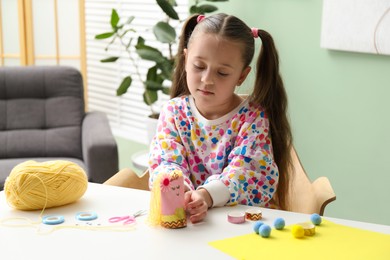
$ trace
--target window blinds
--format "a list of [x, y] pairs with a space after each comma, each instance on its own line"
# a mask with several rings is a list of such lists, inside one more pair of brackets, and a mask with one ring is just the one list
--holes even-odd
[[[114, 135], [138, 142], [146, 144], [148, 139], [146, 129], [146, 121], [148, 116], [151, 112], [150, 108], [144, 103], [142, 95], [144, 91], [142, 83], [136, 76], [135, 69], [129, 60], [128, 55], [118, 43], [111, 45], [108, 52], [104, 51], [110, 40], [96, 40], [95, 35], [111, 31], [110, 18], [112, 9], [115, 8], [121, 18], [125, 20], [130, 16], [135, 16], [132, 25], [143, 38], [145, 38], [147, 44], [157, 48], [164, 53], [168, 52], [167, 47], [155, 40], [152, 30], [153, 26], [159, 21], [165, 19], [165, 15], [158, 6], [155, 0], [128, 0], [124, 1], [114, 0], [85, 0], [86, 40], [87, 72], [87, 82], [88, 94], [87, 101], [89, 111], [101, 111], [107, 114]], [[123, 78], [130, 74], [133, 79], [132, 84], [127, 93], [120, 97], [116, 96], [116, 90]], [[175, 9], [178, 13], [181, 19], [188, 17], [188, 0], [176, 0], [178, 6]], [[133, 58], [136, 59], [141, 74], [145, 75], [151, 64], [146, 61], [140, 60], [133, 49]], [[111, 56], [120, 56], [121, 58], [114, 63], [101, 63], [100, 60]], [[160, 93], [157, 109], [163, 103], [170, 97]], [[178, 21], [174, 26], [177, 30], [177, 34], [179, 35], [181, 27]], [[174, 51], [176, 52], [177, 46], [174, 46]]]

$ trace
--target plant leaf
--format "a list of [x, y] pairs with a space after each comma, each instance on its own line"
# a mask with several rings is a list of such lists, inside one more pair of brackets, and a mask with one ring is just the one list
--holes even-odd
[[112, 9], [111, 17], [110, 21], [111, 25], [112, 28], [116, 28], [120, 19], [118, 14], [116, 10], [117, 9]]
[[197, 7], [198, 14], [199, 13], [203, 14], [207, 13], [210, 13], [218, 10], [218, 8], [216, 6], [207, 4], [203, 4], [205, 5], [201, 5]]
[[123, 79], [121, 84], [120, 85], [117, 90], [117, 96], [120, 96], [126, 93], [132, 82], [132, 80], [131, 76], [128, 76]]
[[157, 49], [150, 46], [137, 44], [135, 47], [136, 49], [137, 54], [143, 59], [152, 61], [157, 62], [155, 63], [162, 62], [164, 59], [164, 57], [161, 52]]
[[113, 56], [111, 57], [109, 57], [101, 60], [99, 61], [103, 63], [114, 62], [120, 58], [117, 56]]
[[137, 52], [139, 56], [143, 59], [151, 61], [160, 62], [163, 58], [162, 54], [157, 50], [155, 49], [149, 48], [151, 49], [143, 48], [141, 49], [137, 49]]
[[179, 17], [177, 13], [174, 9], [172, 5], [168, 1], [164, 0], [156, 0], [157, 3], [160, 7], [166, 14], [169, 17], [175, 20], [179, 20]]
[[177, 6], [177, 4], [175, 0], [166, 0], [173, 6]]
[[145, 90], [144, 94], [143, 95], [144, 102], [148, 105], [151, 105], [156, 102], [158, 98], [158, 94], [157, 91], [151, 90]]
[[171, 80], [173, 71], [174, 61], [172, 60], [165, 59], [161, 62], [157, 63], [158, 68], [161, 70], [161, 76], [165, 79]]
[[144, 45], [145, 45], [145, 39], [142, 37], [138, 37], [137, 44], [137, 46]]
[[162, 90], [163, 93], [167, 95], [170, 95], [171, 89], [170, 87], [163, 87]]
[[171, 43], [175, 42], [176, 36], [176, 32], [174, 28], [169, 24], [165, 22], [159, 22], [153, 27], [153, 31], [155, 36], [157, 40], [163, 43]]
[[136, 18], [134, 16], [130, 16], [125, 23], [125, 24], [129, 24]]
[[157, 66], [154, 66], [150, 68], [149, 69], [147, 73], [147, 82], [148, 80], [152, 81], [156, 80], [157, 76]]
[[105, 32], [107, 33], [103, 33], [101, 34], [95, 35], [95, 39], [99, 39], [97, 40], [109, 38], [115, 34], [115, 32]]
[[200, 14], [202, 13], [198, 12], [197, 7], [196, 5], [192, 5], [189, 9], [189, 12], [191, 15], [196, 14]]
[[151, 90], [155, 91], [162, 90], [163, 88], [162, 84], [160, 82], [152, 81], [147, 80], [145, 83], [147, 90]]

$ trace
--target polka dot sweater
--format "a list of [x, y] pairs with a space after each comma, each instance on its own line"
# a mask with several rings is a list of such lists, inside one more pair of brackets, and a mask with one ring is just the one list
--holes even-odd
[[269, 129], [269, 122], [262, 108], [245, 100], [235, 109], [223, 117], [213, 120], [208, 120], [199, 113], [191, 96], [182, 96], [170, 100], [163, 108], [160, 114], [156, 135], [151, 143], [149, 162], [149, 171], [151, 172], [150, 185], [157, 174], [175, 169], [182, 170], [186, 185], [191, 189], [204, 188], [208, 190], [213, 201], [213, 206], [218, 206], [242, 204], [246, 205], [270, 207], [270, 201], [275, 193], [278, 181], [278, 170], [273, 158]]

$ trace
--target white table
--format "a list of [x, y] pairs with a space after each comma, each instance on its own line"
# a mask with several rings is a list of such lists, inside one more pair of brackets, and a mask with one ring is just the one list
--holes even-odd
[[[210, 210], [205, 221], [195, 225], [188, 223], [187, 228], [171, 230], [160, 227], [151, 227], [145, 223], [146, 216], [139, 217], [134, 230], [124, 232], [112, 231], [95, 231], [72, 228], [67, 228], [54, 231], [48, 234], [38, 234], [35, 228], [29, 227], [20, 228], [0, 226], [0, 249], [1, 259], [73, 259], [109, 260], [117, 259], [231, 259], [229, 256], [206, 244], [211, 241], [239, 235], [247, 234], [252, 231], [252, 223], [234, 224], [227, 222], [227, 212], [240, 209], [244, 211], [249, 207], [243, 206], [216, 208]], [[87, 192], [78, 202], [57, 208], [47, 209], [44, 214], [59, 214], [64, 216], [66, 220], [63, 225], [72, 226], [80, 222], [74, 219], [77, 212], [96, 212], [99, 217], [88, 225], [82, 222], [80, 228], [112, 225], [108, 221], [109, 217], [126, 215], [141, 209], [149, 209], [150, 192], [90, 183]], [[278, 217], [284, 217], [287, 225], [309, 220], [310, 215], [267, 209], [262, 209], [265, 223], [272, 225], [272, 220]], [[22, 211], [11, 209], [7, 204], [3, 190], [0, 194], [0, 220], [12, 217], [26, 217], [32, 220], [39, 220], [40, 211]], [[379, 225], [332, 218], [325, 218], [337, 223], [384, 233], [390, 234], [390, 226]], [[178, 253], [173, 253], [167, 249], [174, 246], [178, 249]]]

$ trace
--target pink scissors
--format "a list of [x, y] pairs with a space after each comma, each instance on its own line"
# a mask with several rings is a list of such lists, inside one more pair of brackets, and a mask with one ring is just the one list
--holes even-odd
[[124, 226], [125, 225], [132, 224], [136, 222], [136, 217], [140, 216], [146, 213], [146, 211], [144, 210], [139, 210], [132, 215], [124, 216], [117, 216], [109, 218], [109, 222], [111, 223], [115, 223], [123, 221]]

